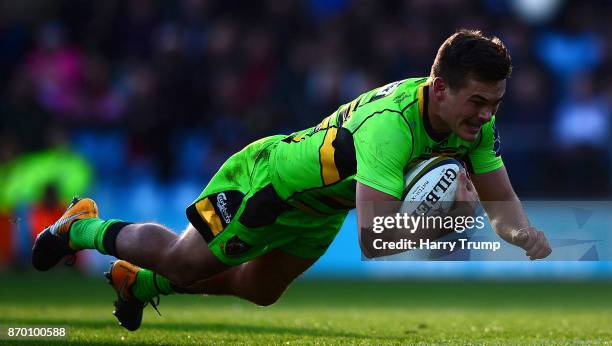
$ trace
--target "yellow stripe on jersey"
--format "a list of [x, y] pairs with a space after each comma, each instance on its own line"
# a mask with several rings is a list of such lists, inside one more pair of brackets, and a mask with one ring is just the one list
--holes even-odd
[[423, 116], [424, 104], [424, 89], [428, 84], [428, 82], [423, 82], [425, 83], [421, 83], [418, 87], [417, 95], [418, 99], [419, 114], [422, 116]]
[[354, 100], [350, 104], [348, 112], [344, 121], [348, 120], [351, 116], [359, 100], [359, 98], [358, 98]]
[[196, 209], [203, 219], [205, 220], [212, 232], [215, 236], [221, 232], [223, 228], [221, 221], [208, 197], [201, 200], [196, 203]]
[[320, 130], [322, 130], [328, 128], [329, 123], [331, 116], [331, 115], [323, 119], [321, 123]]
[[337, 128], [333, 127], [328, 129], [325, 135], [323, 144], [320, 149], [320, 159], [322, 176], [324, 185], [332, 184], [340, 180], [339, 173], [334, 160], [335, 149], [332, 144], [337, 134]]
[[296, 142], [300, 142], [304, 137], [304, 134], [301, 134], [297, 136], [292, 139], [292, 141]]

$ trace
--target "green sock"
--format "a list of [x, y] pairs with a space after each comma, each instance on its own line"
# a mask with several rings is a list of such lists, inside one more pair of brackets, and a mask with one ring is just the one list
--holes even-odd
[[96, 249], [103, 254], [109, 254], [104, 248], [103, 243], [104, 235], [109, 226], [120, 221], [113, 219], [105, 221], [98, 218], [86, 218], [88, 219], [77, 220], [71, 225], [69, 235], [69, 244], [71, 248], [75, 250], [88, 249]]
[[175, 293], [169, 280], [162, 276], [157, 274], [150, 270], [146, 269], [141, 269], [137, 274], [135, 282], [131, 289], [133, 296], [142, 301], [147, 301], [159, 295], [160, 294], [167, 295]]

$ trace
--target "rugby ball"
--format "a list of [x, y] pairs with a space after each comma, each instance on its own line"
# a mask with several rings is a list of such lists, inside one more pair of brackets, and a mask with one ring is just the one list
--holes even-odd
[[430, 215], [443, 214], [448, 212], [454, 201], [458, 175], [460, 170], [464, 166], [457, 160], [449, 157], [441, 156], [437, 156], [418, 163], [409, 169], [404, 178], [404, 191], [403, 200], [400, 212], [415, 215]]

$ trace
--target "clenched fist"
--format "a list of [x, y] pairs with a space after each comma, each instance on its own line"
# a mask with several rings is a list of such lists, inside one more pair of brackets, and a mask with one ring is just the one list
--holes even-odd
[[528, 256], [530, 260], [542, 259], [548, 256], [552, 251], [544, 233], [533, 227], [529, 226], [513, 232], [512, 235], [512, 243], [526, 250], [526, 256]]

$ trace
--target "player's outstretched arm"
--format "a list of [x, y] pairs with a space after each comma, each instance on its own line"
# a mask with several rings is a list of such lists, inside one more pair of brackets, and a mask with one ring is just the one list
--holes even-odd
[[484, 174], [470, 175], [483, 205], [488, 215], [492, 226], [495, 231], [501, 238], [510, 243], [520, 247], [526, 251], [526, 255], [532, 260], [546, 258], [551, 252], [551, 248], [544, 233], [531, 226], [527, 218], [521, 203], [513, 189], [504, 166], [498, 169]]

